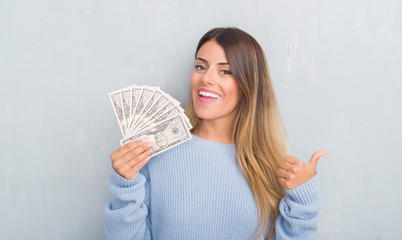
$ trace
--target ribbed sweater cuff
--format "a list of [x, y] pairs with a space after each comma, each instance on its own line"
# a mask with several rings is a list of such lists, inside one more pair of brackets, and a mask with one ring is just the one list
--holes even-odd
[[124, 178], [115, 171], [113, 171], [110, 177], [110, 180], [114, 183], [112, 184], [118, 187], [125, 188], [133, 186], [142, 182], [145, 182], [145, 177], [140, 173], [138, 171], [136, 175], [133, 179], [129, 180], [128, 180]]
[[286, 190], [286, 192], [292, 200], [293, 201], [302, 205], [309, 205], [320, 200], [318, 185], [317, 174], [315, 176], [305, 183], [294, 189], [290, 190]]

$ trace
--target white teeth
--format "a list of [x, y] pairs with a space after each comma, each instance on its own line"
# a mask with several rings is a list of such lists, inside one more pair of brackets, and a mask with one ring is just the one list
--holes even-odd
[[199, 95], [206, 97], [208, 97], [218, 99], [220, 96], [218, 94], [210, 93], [212, 92], [199, 91]]

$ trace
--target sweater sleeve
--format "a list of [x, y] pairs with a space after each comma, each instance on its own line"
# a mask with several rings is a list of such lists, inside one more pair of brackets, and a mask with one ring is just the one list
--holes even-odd
[[292, 239], [303, 240], [310, 240], [314, 238], [318, 228], [317, 224], [318, 214], [322, 204], [319, 195], [317, 180], [317, 176], [314, 176], [312, 179], [300, 186], [291, 190], [286, 190], [286, 195], [281, 201], [279, 206], [280, 214], [276, 222], [275, 233], [275, 240], [288, 240]]
[[112, 193], [112, 198], [110, 202], [108, 202], [104, 208], [104, 226], [107, 239], [119, 240], [120, 239], [146, 240], [151, 239], [150, 227], [151, 223], [148, 217], [148, 210], [147, 203], [149, 203], [149, 195], [147, 191], [147, 179], [141, 171], [136, 174], [135, 178], [131, 180], [127, 180], [114, 171], [109, 177], [109, 187]]

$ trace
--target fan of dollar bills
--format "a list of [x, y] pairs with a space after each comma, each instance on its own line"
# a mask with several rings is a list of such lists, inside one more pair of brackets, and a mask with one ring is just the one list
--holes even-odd
[[109, 93], [109, 96], [115, 112], [123, 137], [119, 144], [124, 145], [129, 142], [139, 139], [143, 139], [154, 144], [152, 157], [179, 144], [191, 139], [191, 134], [189, 130], [192, 128], [189, 120], [185, 114], [183, 109], [179, 106], [179, 102], [169, 95], [160, 90], [158, 87], [140, 86], [134, 85]]

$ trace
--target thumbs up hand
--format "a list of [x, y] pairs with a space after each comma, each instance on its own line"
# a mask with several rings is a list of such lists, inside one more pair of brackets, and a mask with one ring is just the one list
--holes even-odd
[[293, 189], [303, 184], [315, 176], [317, 164], [320, 157], [330, 154], [325, 151], [316, 151], [312, 156], [310, 160], [307, 164], [295, 157], [290, 155], [285, 156], [284, 160], [279, 165], [279, 169], [277, 170], [278, 180], [280, 184], [284, 187], [289, 190]]

